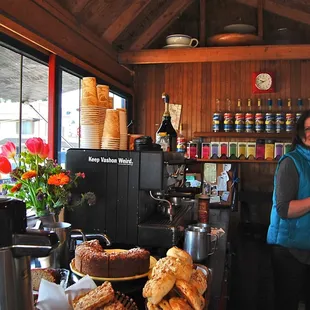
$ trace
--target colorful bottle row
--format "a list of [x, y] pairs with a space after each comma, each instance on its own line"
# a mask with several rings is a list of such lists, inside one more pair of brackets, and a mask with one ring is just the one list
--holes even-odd
[[216, 112], [213, 115], [213, 120], [212, 127], [214, 132], [224, 131], [225, 132], [245, 132], [249, 133], [254, 132], [264, 132], [271, 133], [292, 132], [295, 124], [298, 120], [301, 114], [302, 108], [302, 100], [298, 98], [299, 108], [298, 112], [294, 114], [291, 109], [291, 99], [288, 100], [288, 109], [286, 113], [282, 111], [283, 106], [282, 99], [278, 99], [277, 104], [278, 107], [277, 112], [273, 112], [272, 98], [267, 100], [268, 112], [266, 113], [261, 112], [261, 99], [258, 99], [257, 106], [257, 112], [253, 114], [252, 110], [251, 99], [248, 99], [248, 109], [246, 113], [242, 112], [240, 99], [238, 99], [237, 113], [228, 112], [224, 113]]
[[193, 159], [197, 158], [208, 159], [246, 159], [269, 160], [278, 159], [284, 154], [290, 151], [291, 147], [291, 143], [278, 142], [268, 139], [259, 139], [255, 142], [205, 142], [201, 143], [192, 141], [187, 144], [187, 148], [186, 157]]

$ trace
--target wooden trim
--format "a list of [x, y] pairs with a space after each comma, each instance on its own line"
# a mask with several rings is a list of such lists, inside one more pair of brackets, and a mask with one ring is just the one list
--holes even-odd
[[123, 12], [121, 14], [105, 31], [102, 36], [102, 38], [106, 40], [107, 42], [112, 43], [124, 30], [143, 10], [150, 2], [152, 0], [136, 0], [130, 5], [128, 9], [127, 9]]
[[146, 47], [160, 35], [170, 24], [179, 15], [194, 1], [192, 0], [170, 0], [170, 6], [165, 10], [164, 14], [160, 15], [158, 19], [153, 22], [142, 34], [142, 35], [135, 40], [131, 45], [129, 49], [131, 51], [140, 50]]
[[56, 158], [56, 152], [55, 154], [56, 147], [55, 143], [56, 123], [56, 116], [55, 118], [56, 112], [56, 70], [57, 56], [53, 54], [51, 54], [49, 58], [48, 82], [48, 135], [49, 153], [48, 157], [54, 159]]
[[200, 24], [199, 39], [199, 43], [201, 47], [207, 46], [206, 45], [206, 0], [200, 0]]
[[104, 80], [108, 83], [131, 95], [133, 94], [133, 89], [126, 86], [107, 75], [98, 69], [82, 60], [81, 60], [62, 49], [56, 45], [36, 34], [17, 23], [10, 19], [0, 14], [0, 26], [4, 27], [10, 32], [15, 33], [13, 34], [22, 38], [22, 40], [26, 40], [37, 46], [61, 57], [95, 75]]
[[118, 61], [122, 64], [152, 64], [175, 63], [213, 62], [241, 61], [256, 60], [291, 60], [310, 59], [310, 44], [304, 45], [278, 45], [256, 46], [221, 47], [199, 48], [173, 49], [162, 49], [144, 50], [132, 52], [123, 52], [119, 53]]
[[263, 38], [263, 14], [264, 4], [264, 0], [257, 0], [257, 12], [258, 28], [258, 35], [262, 40]]
[[31, 0], [40, 6], [51, 14], [60, 21], [72, 29], [80, 35], [86, 40], [90, 42], [112, 58], [116, 61], [117, 57], [117, 53], [109, 43], [104, 39], [99, 38], [87, 28], [77, 21], [75, 17], [68, 11], [63, 8], [57, 1], [53, 0]]
[[[278, 15], [297, 21], [297, 22], [306, 24], [310, 25], [310, 14], [306, 12], [294, 9], [280, 4], [270, 0], [265, 0], [264, 7], [265, 10]], [[239, 3], [250, 6], [255, 7], [257, 7], [257, 0], [235, 0]]]

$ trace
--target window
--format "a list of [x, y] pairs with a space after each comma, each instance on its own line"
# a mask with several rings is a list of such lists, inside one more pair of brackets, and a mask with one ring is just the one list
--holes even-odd
[[[25, 142], [28, 138], [35, 137], [40, 137], [47, 142], [48, 90], [48, 66], [40, 60], [33, 59], [29, 56], [15, 48], [9, 48], [1, 41], [0, 50], [0, 139], [0, 147], [8, 141], [12, 142], [16, 145], [18, 153], [23, 146]], [[0, 186], [9, 176], [0, 174]]]

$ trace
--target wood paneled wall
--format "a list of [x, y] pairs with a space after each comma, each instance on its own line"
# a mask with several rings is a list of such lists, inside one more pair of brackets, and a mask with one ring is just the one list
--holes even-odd
[[[192, 138], [194, 132], [207, 131], [212, 131], [212, 114], [216, 109], [215, 102], [218, 97], [221, 101], [221, 110], [226, 111], [226, 101], [228, 97], [231, 101], [232, 112], [236, 107], [238, 98], [242, 99], [243, 110], [246, 110], [247, 99], [252, 98], [253, 110], [257, 105], [257, 98], [262, 98], [265, 108], [267, 98], [272, 98], [275, 109], [277, 97], [283, 99], [284, 109], [287, 109], [287, 98], [292, 98], [293, 109], [296, 109], [297, 98], [303, 98], [304, 108], [310, 108], [308, 100], [310, 96], [310, 61], [299, 60], [297, 61], [251, 61], [241, 62], [207, 63], [171, 64], [161, 65], [145, 65], [136, 67], [135, 85], [136, 103], [136, 131], [155, 137], [155, 133], [160, 123], [164, 107], [160, 94], [164, 91], [170, 95], [170, 102], [182, 104], [182, 115], [181, 119], [184, 129], [184, 133], [188, 139]], [[252, 94], [251, 80], [252, 72], [263, 70], [274, 71], [276, 75], [276, 93], [263, 95], [256, 95]]]
[[[207, 131], [212, 131], [212, 115], [216, 108], [215, 103], [217, 98], [221, 99], [221, 106], [222, 110], [226, 109], [225, 103], [227, 98], [231, 99], [233, 112], [235, 110], [237, 99], [242, 99], [243, 109], [246, 109], [247, 99], [251, 97], [254, 110], [257, 105], [257, 98], [263, 98], [264, 108], [269, 97], [273, 99], [275, 109], [277, 98], [283, 98], [284, 110], [287, 109], [287, 99], [291, 97], [294, 111], [297, 107], [297, 98], [302, 97], [304, 104], [304, 108], [310, 109], [308, 98], [310, 94], [310, 61], [248, 61], [246, 62], [204, 63], [153, 65], [136, 66], [135, 86], [136, 102], [135, 109], [136, 113], [135, 117], [136, 125], [135, 131], [149, 135], [155, 138], [155, 134], [161, 121], [164, 105], [160, 95], [164, 91], [170, 94], [170, 103], [178, 103], [183, 105], [181, 120], [186, 138], [191, 140], [194, 132]], [[273, 177], [276, 165], [272, 163], [240, 164], [240, 167], [241, 189], [246, 191], [269, 192], [273, 191]], [[262, 70], [274, 71], [276, 75], [276, 93], [265, 95], [252, 95], [251, 78], [253, 72]], [[261, 205], [265, 211], [264, 219], [268, 218], [271, 201]], [[230, 141], [227, 137], [217, 140]]]

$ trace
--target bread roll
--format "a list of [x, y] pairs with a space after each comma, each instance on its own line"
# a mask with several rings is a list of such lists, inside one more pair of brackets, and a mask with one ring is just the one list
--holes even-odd
[[172, 309], [175, 310], [192, 310], [192, 307], [187, 303], [185, 299], [177, 297], [173, 297], [169, 299], [169, 303]]
[[159, 274], [155, 277], [147, 281], [143, 289], [143, 296], [144, 298], [148, 298], [148, 301], [155, 305], [159, 304], [160, 302], [163, 298], [173, 287], [176, 281], [176, 280], [175, 276], [170, 272], [166, 272], [168, 273], [161, 273]]
[[178, 258], [185, 261], [189, 264], [192, 265], [193, 263], [192, 256], [185, 251], [179, 248], [174, 246], [167, 251], [166, 256], [170, 256], [173, 257]]
[[173, 257], [164, 257], [159, 260], [154, 267], [152, 271], [152, 277], [154, 277], [159, 274], [162, 273], [169, 271], [169, 270], [175, 275], [176, 279], [181, 279], [187, 281], [189, 281], [191, 277], [193, 270], [192, 265], [189, 264], [183, 260]]
[[162, 300], [159, 304], [160, 308], [163, 310], [172, 310], [172, 309], [168, 301], [166, 300]]
[[193, 271], [193, 272], [189, 282], [191, 285], [195, 286], [200, 294], [201, 295], [203, 295], [207, 288], [207, 276], [199, 269], [197, 269]]
[[187, 282], [183, 280], [177, 280], [175, 284], [178, 291], [182, 297], [184, 297], [194, 310], [201, 310], [205, 307], [205, 302], [204, 298], [200, 295], [196, 287], [191, 285]]

